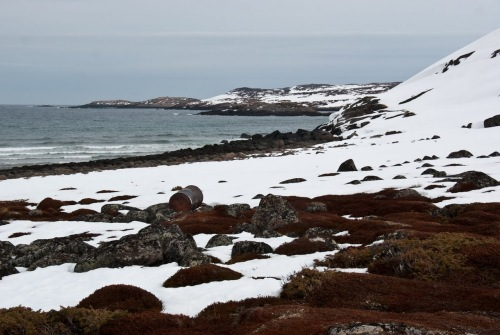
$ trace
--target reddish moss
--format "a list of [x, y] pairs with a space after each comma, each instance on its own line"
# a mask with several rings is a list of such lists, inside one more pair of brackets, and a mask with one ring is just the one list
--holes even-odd
[[176, 287], [193, 286], [216, 281], [235, 280], [242, 278], [242, 274], [227, 268], [222, 267], [212, 264], [205, 264], [180, 270], [164, 282], [163, 287]]
[[317, 252], [331, 251], [335, 249], [330, 245], [323, 241], [312, 241], [306, 238], [299, 238], [289, 242], [281, 245], [275, 249], [274, 253], [288, 256], [295, 255], [311, 254]]
[[110, 285], [99, 289], [86, 298], [81, 301], [76, 307], [87, 308], [114, 310], [124, 310], [133, 313], [137, 313], [147, 311], [156, 311], [160, 312], [162, 309], [162, 303], [158, 298], [146, 290], [130, 285]]
[[101, 328], [99, 334], [102, 335], [121, 335], [125, 334], [130, 335], [141, 335], [164, 334], [172, 334], [170, 332], [183, 327], [187, 327], [191, 324], [191, 319], [185, 316], [177, 315], [164, 314], [156, 312], [143, 312], [145, 313], [134, 314], [130, 314], [120, 319], [109, 322]]
[[87, 205], [95, 203], [100, 203], [105, 201], [103, 200], [98, 200], [91, 198], [84, 198], [78, 202], [78, 204], [83, 205]]
[[261, 254], [253, 253], [248, 253], [244, 254], [241, 254], [233, 256], [230, 260], [225, 263], [229, 265], [237, 263], [244, 262], [257, 259], [269, 259], [270, 257], [271, 256]]
[[28, 235], [31, 235], [31, 232], [17, 232], [12, 234], [11, 235], [7, 237], [10, 238], [15, 238]]
[[136, 196], [125, 195], [121, 196], [118, 196], [110, 198], [108, 201], [124, 201], [132, 199], [138, 197]]

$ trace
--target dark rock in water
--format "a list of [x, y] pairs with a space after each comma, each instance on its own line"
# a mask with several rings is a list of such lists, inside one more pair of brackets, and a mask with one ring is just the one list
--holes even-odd
[[93, 251], [95, 248], [84, 242], [83, 238], [60, 237], [62, 238], [57, 238], [42, 240], [37, 240], [28, 245], [17, 245], [15, 252], [15, 259], [14, 261], [16, 266], [26, 267], [30, 270], [34, 270], [38, 267], [45, 267], [67, 263], [76, 263], [80, 257]]
[[450, 332], [434, 330], [429, 330], [424, 328], [412, 326], [401, 323], [389, 323], [379, 322], [367, 323], [355, 322], [353, 323], [336, 325], [329, 328], [325, 334], [328, 335], [385, 335], [396, 334], [419, 335], [449, 335]]
[[243, 216], [243, 213], [248, 211], [249, 209], [250, 211], [250, 205], [246, 204], [232, 204], [228, 206], [227, 205], [226, 212], [227, 214], [232, 217], [238, 218]]
[[348, 159], [350, 160], [347, 160], [340, 165], [338, 169], [338, 172], [346, 172], [357, 171], [357, 169], [353, 160], [352, 159]]
[[413, 189], [409, 188], [406, 189], [402, 189], [397, 192], [394, 197], [397, 198], [418, 197], [421, 197], [420, 193], [417, 191]]
[[487, 128], [500, 126], [500, 114], [484, 120], [484, 127]]
[[261, 231], [270, 230], [274, 230], [288, 224], [297, 222], [298, 220], [297, 214], [295, 210], [289, 202], [281, 196], [277, 196], [269, 194], [262, 198], [257, 209], [252, 218], [252, 223]]
[[473, 154], [466, 150], [458, 150], [460, 151], [453, 152], [448, 155], [447, 158], [469, 158], [473, 156]]
[[398, 175], [396, 176], [392, 179], [397, 179], [395, 180], [400, 179], [408, 179], [404, 176], [402, 175]]
[[361, 170], [362, 171], [371, 171], [374, 169], [370, 166], [364, 166], [366, 167], [362, 167]]
[[12, 257], [15, 250], [15, 246], [11, 243], [7, 241], [0, 241], [0, 280], [5, 276], [13, 274], [20, 273], [15, 267], [12, 261]]
[[205, 247], [206, 248], [218, 247], [219, 246], [224, 246], [233, 244], [233, 237], [230, 237], [224, 234], [219, 234], [221, 235], [214, 235], [207, 243]]
[[371, 181], [383, 180], [383, 179], [377, 176], [367, 176], [365, 177], [361, 180], [362, 182]]
[[242, 133], [240, 136], [240, 138], [246, 139], [250, 139], [252, 136], [246, 133]]
[[262, 254], [271, 253], [273, 252], [273, 248], [267, 244], [262, 242], [248, 241], [241, 241], [235, 243], [232, 249], [231, 256], [233, 257], [238, 255], [251, 253]]
[[115, 268], [134, 265], [155, 266], [172, 262], [177, 262], [181, 266], [191, 266], [210, 262], [209, 257], [204, 255], [198, 250], [195, 242], [192, 236], [183, 233], [178, 225], [172, 225], [167, 228], [161, 225], [151, 225], [142, 229], [135, 235], [128, 235], [123, 237], [119, 240], [104, 243], [90, 253], [79, 259], [75, 267], [75, 272], [86, 272], [94, 269], [106, 267], [111, 268]]
[[294, 178], [290, 179], [280, 182], [280, 184], [284, 184], [299, 183], [307, 181], [305, 180], [307, 179], [299, 178]]
[[327, 211], [327, 207], [326, 204], [319, 202], [313, 202], [306, 205], [305, 211], [311, 213], [321, 212], [325, 212]]
[[458, 180], [456, 184], [447, 191], [452, 193], [465, 192], [480, 189], [488, 187], [500, 186], [500, 183], [493, 178], [482, 172], [474, 171], [469, 171], [453, 176], [450, 180]]

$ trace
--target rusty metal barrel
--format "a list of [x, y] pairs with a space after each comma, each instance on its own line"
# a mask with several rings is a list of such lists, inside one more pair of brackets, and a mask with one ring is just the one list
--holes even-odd
[[179, 191], [173, 195], [171, 197], [169, 201], [170, 208], [176, 211], [187, 211], [195, 209], [201, 205], [203, 201], [203, 193], [198, 187], [193, 185], [189, 185]]

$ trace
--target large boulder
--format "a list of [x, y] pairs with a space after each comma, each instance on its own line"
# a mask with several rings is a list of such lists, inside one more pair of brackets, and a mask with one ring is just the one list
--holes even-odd
[[500, 114], [484, 120], [484, 127], [487, 128], [500, 126]]
[[453, 193], [463, 192], [490, 187], [499, 186], [500, 184], [498, 181], [493, 178], [482, 172], [474, 171], [469, 171], [454, 176], [449, 180], [458, 182], [447, 191]]
[[127, 235], [116, 241], [113, 241], [102, 244], [92, 252], [81, 258], [77, 263], [74, 272], [84, 272], [103, 267], [115, 268], [134, 265], [155, 266], [172, 262], [176, 262], [183, 266], [189, 266], [211, 262], [209, 257], [204, 255], [198, 250], [195, 242], [191, 235], [184, 234], [177, 225], [173, 225], [166, 227], [159, 225], [151, 225], [142, 229], [136, 235]]
[[14, 266], [12, 262], [12, 258], [15, 247], [13, 244], [7, 241], [0, 241], [0, 279], [5, 276], [18, 273], [18, 270]]
[[461, 150], [453, 152], [452, 152], [446, 157], [449, 158], [468, 158], [473, 157], [473, 154], [466, 150]]
[[357, 171], [357, 169], [353, 160], [351, 159], [344, 161], [339, 167], [337, 172], [348, 172]]
[[148, 214], [147, 222], [150, 223], [154, 224], [161, 223], [169, 221], [171, 221], [174, 216], [176, 212], [172, 209], [170, 207], [168, 203], [159, 203], [161, 204], [156, 204], [148, 207], [145, 210]]
[[20, 245], [16, 246], [14, 264], [17, 266], [25, 267], [32, 271], [38, 267], [45, 267], [67, 263], [76, 263], [80, 257], [91, 252], [96, 248], [84, 242], [82, 238], [61, 237], [59, 238], [34, 240], [30, 245]]
[[227, 205], [226, 213], [230, 216], [237, 218], [242, 217], [244, 213], [250, 210], [250, 205], [241, 203], [239, 204], [232, 204], [228, 206]]
[[258, 207], [252, 218], [251, 222], [261, 231], [272, 230], [279, 228], [288, 224], [298, 222], [298, 218], [297, 213], [290, 203], [282, 197], [269, 194], [261, 199]]

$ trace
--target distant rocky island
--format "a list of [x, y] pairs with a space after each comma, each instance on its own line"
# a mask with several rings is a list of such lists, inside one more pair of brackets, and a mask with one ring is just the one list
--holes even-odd
[[291, 87], [272, 89], [249, 88], [245, 87], [232, 90], [225, 94], [202, 100], [193, 98], [177, 97], [161, 97], [137, 102], [125, 100], [108, 100], [96, 101], [73, 108], [106, 108], [139, 109], [149, 108], [158, 109], [181, 109], [197, 111], [203, 115], [273, 116], [327, 116], [333, 112], [363, 96], [385, 92], [398, 84], [394, 82], [380, 83], [337, 85], [319, 84], [299, 85]]

